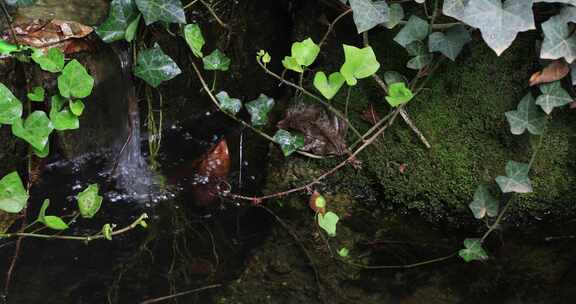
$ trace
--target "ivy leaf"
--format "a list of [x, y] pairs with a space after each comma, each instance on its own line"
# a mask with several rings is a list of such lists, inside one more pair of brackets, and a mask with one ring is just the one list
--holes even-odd
[[510, 125], [511, 133], [515, 135], [523, 134], [526, 129], [531, 133], [535, 135], [541, 135], [545, 125], [546, 119], [544, 115], [537, 107], [534, 99], [530, 92], [519, 103], [516, 111], [507, 111], [505, 114]]
[[453, 61], [455, 61], [457, 57], [460, 53], [465, 44], [472, 40], [471, 39], [470, 35], [464, 26], [460, 25], [450, 27], [445, 33], [439, 32], [432, 33], [429, 37], [429, 50], [433, 52], [439, 52], [441, 53]]
[[324, 214], [318, 213], [317, 216], [318, 225], [324, 230], [326, 231], [328, 235], [332, 237], [336, 236], [336, 227], [339, 220], [339, 219], [338, 215], [330, 211], [329, 211]]
[[546, 114], [550, 114], [555, 107], [559, 107], [571, 103], [573, 100], [569, 94], [563, 89], [560, 81], [553, 81], [555, 82], [540, 85], [539, 88], [542, 92], [544, 94], [539, 96], [536, 100], [536, 104], [540, 105], [542, 109]]
[[36, 221], [39, 222], [43, 223], [46, 215], [46, 211], [50, 204], [50, 200], [49, 199], [45, 199], [43, 202]]
[[398, 34], [394, 37], [394, 41], [395, 41], [404, 47], [415, 41], [419, 41], [423, 40], [428, 36], [429, 28], [429, 24], [424, 20], [414, 15], [412, 15], [406, 24]]
[[423, 68], [430, 64], [433, 58], [433, 57], [428, 51], [426, 46], [423, 42], [419, 41], [415, 41], [406, 46], [407, 52], [414, 57], [409, 60], [406, 65], [408, 68], [418, 70]]
[[564, 10], [561, 14], [552, 17], [541, 25], [544, 34], [544, 38], [542, 43], [540, 57], [543, 59], [558, 59], [564, 57], [569, 64], [576, 59], [576, 33], [573, 32], [567, 21], [576, 22], [573, 20], [567, 20], [568, 16], [565, 16], [565, 12], [569, 12], [568, 10]]
[[391, 106], [396, 107], [402, 104], [409, 102], [414, 96], [412, 92], [406, 85], [404, 82], [397, 82], [392, 84], [388, 88], [388, 96], [385, 97], [387, 101]]
[[344, 258], [349, 256], [349, 250], [346, 248], [341, 248], [338, 252], [339, 256]]
[[13, 53], [19, 52], [21, 49], [18, 45], [10, 43], [8, 41], [0, 39], [0, 55], [4, 55], [5, 56], [9, 55]]
[[360, 49], [356, 47], [344, 44], [343, 46], [345, 57], [345, 61], [340, 70], [340, 72], [345, 79], [348, 85], [352, 86], [356, 85], [358, 79], [369, 77], [376, 73], [380, 67], [373, 50], [371, 47], [367, 47]]
[[0, 210], [10, 213], [17, 213], [21, 211], [26, 205], [29, 197], [27, 192], [23, 185], [22, 181], [17, 172], [13, 172], [0, 179]]
[[221, 50], [216, 49], [209, 55], [203, 58], [204, 68], [206, 70], [212, 70], [227, 71], [229, 68], [231, 61], [225, 54], [220, 51]]
[[219, 102], [220, 108], [224, 111], [228, 112], [234, 115], [235, 115], [240, 111], [242, 106], [242, 102], [238, 99], [234, 98], [231, 98], [227, 92], [223, 91], [221, 91], [215, 96]]
[[303, 147], [305, 143], [305, 137], [301, 134], [296, 134], [294, 135], [289, 132], [285, 130], [279, 129], [276, 133], [273, 138], [280, 146], [283, 153], [286, 157], [297, 151], [299, 149]]
[[535, 23], [532, 8], [533, 0], [506, 0], [503, 4], [501, 0], [474, 0], [463, 4], [464, 8], [463, 15], [459, 19], [469, 25], [480, 29], [483, 38], [488, 45], [499, 55], [509, 47], [515, 39], [518, 33], [530, 30], [535, 29]]
[[372, 2], [372, 0], [349, 0], [353, 13], [353, 18], [357, 28], [359, 34], [369, 30], [373, 28], [379, 24], [389, 21], [389, 8], [385, 1]]
[[76, 196], [80, 212], [83, 218], [92, 218], [99, 210], [101, 206], [102, 200], [103, 202], [103, 197], [98, 194], [99, 188], [97, 184], [91, 184], [83, 191]]
[[40, 49], [34, 49], [34, 50], [31, 56], [32, 60], [38, 64], [41, 69], [49, 72], [54, 73], [60, 72], [64, 68], [65, 62], [64, 53], [58, 48], [50, 48], [45, 55]]
[[28, 99], [32, 101], [39, 102], [43, 102], [45, 97], [45, 91], [43, 87], [37, 86], [32, 89], [32, 91], [27, 94]]
[[498, 208], [499, 210], [498, 202], [491, 194], [487, 187], [480, 185], [477, 189], [474, 195], [474, 200], [468, 205], [473, 214], [476, 219], [482, 219], [487, 215], [490, 217], [494, 217], [498, 215]]
[[54, 230], [64, 230], [70, 227], [58, 216], [53, 216], [49, 215], [44, 217], [44, 221], [43, 222], [45, 225], [47, 227]]
[[404, 11], [402, 5], [398, 3], [394, 3], [389, 6], [389, 19], [388, 21], [384, 23], [385, 27], [389, 29], [392, 29], [398, 25], [404, 18]]
[[274, 99], [271, 98], [263, 94], [259, 94], [261, 95], [255, 100], [249, 102], [245, 105], [247, 110], [251, 116], [251, 121], [252, 125], [257, 126], [262, 126], [267, 124], [268, 120], [268, 113], [271, 111], [275, 104]]
[[45, 158], [49, 155], [50, 151], [50, 143], [48, 142], [44, 148], [45, 149], [40, 150], [36, 149], [37, 148], [32, 147], [33, 152], [37, 157], [41, 158]]
[[315, 87], [324, 97], [328, 99], [332, 99], [337, 93], [342, 86], [344, 84], [345, 80], [341, 73], [337, 72], [332, 73], [328, 79], [324, 72], [321, 71], [316, 73], [314, 79], [313, 83]]
[[81, 116], [85, 108], [85, 106], [82, 100], [71, 100], [69, 104], [70, 110], [75, 116]]
[[51, 122], [44, 111], [35, 111], [27, 117], [25, 121], [21, 119], [16, 120], [12, 125], [12, 133], [16, 136], [28, 142], [33, 147], [38, 150], [43, 151], [48, 142], [49, 136], [54, 128]]
[[142, 14], [144, 18], [146, 25], [149, 25], [157, 21], [161, 21], [169, 23], [179, 23], [183, 24], [186, 23], [185, 13], [180, 0], [135, 0], [137, 6], [139, 10]]
[[[97, 27], [96, 32], [98, 35], [104, 42], [109, 43], [125, 39], [125, 40], [130, 41], [127, 38], [127, 31], [130, 25], [137, 19], [139, 20], [139, 15], [134, 0], [113, 0], [110, 4], [109, 14], [107, 19], [101, 25]], [[135, 28], [134, 30], [131, 32], [135, 32]]]
[[482, 261], [488, 259], [488, 255], [484, 249], [483, 250], [482, 244], [480, 239], [475, 239], [469, 238], [464, 240], [464, 245], [465, 249], [461, 249], [459, 252], [459, 256], [466, 262], [477, 261]]
[[531, 182], [528, 177], [529, 165], [525, 163], [521, 163], [513, 161], [508, 161], [506, 168], [506, 172], [507, 176], [497, 176], [496, 181], [503, 193], [515, 192], [516, 193], [529, 193], [533, 191], [532, 187]]
[[465, 13], [465, 9], [468, 4], [471, 0], [444, 0], [442, 11], [444, 15], [460, 20], [463, 20]]
[[110, 241], [112, 240], [112, 233], [113, 229], [111, 224], [107, 223], [103, 225], [102, 229], [102, 233], [105, 238], [106, 239]]
[[161, 48], [156, 44], [153, 48], [145, 50], [139, 53], [137, 59], [137, 63], [134, 69], [134, 74], [148, 83], [152, 87], [156, 88], [163, 82], [172, 79], [181, 73], [181, 71], [177, 64], [168, 56], [164, 54]]
[[136, 18], [131, 22], [129, 24], [127, 28], [126, 27], [125, 40], [128, 42], [132, 42], [136, 36], [136, 35], [142, 14], [138, 14]]
[[23, 108], [22, 104], [3, 83], [0, 82], [0, 124], [6, 124], [11, 125], [22, 116]]
[[300, 42], [293, 42], [291, 49], [291, 56], [286, 56], [282, 62], [285, 68], [291, 70], [295, 71], [300, 73], [303, 72], [303, 66], [306, 67], [311, 65], [316, 59], [320, 51], [320, 47], [310, 38], [308, 38]]
[[79, 121], [78, 117], [71, 112], [65, 105], [66, 101], [65, 99], [58, 95], [54, 95], [51, 100], [51, 107], [49, 115], [52, 122], [55, 130], [61, 131], [79, 129]]
[[184, 28], [184, 32], [185, 40], [195, 56], [199, 58], [203, 58], [202, 47], [206, 44], [200, 28], [198, 24], [187, 24]]
[[61, 74], [58, 78], [58, 86], [60, 94], [64, 97], [69, 98], [75, 97], [76, 98], [84, 98], [89, 96], [92, 92], [94, 84], [94, 79], [90, 76], [85, 68], [81, 63], [75, 59], [66, 64]]

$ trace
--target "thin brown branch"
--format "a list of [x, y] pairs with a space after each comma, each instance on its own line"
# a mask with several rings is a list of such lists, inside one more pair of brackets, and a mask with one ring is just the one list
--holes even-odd
[[205, 290], [217, 288], [222, 287], [222, 284], [212, 284], [214, 285], [210, 285], [182, 292], [180, 292], [166, 296], [161, 297], [152, 299], [146, 300], [140, 303], [141, 304], [146, 304], [162, 302], [163, 301], [173, 299], [177, 297], [200, 292]]

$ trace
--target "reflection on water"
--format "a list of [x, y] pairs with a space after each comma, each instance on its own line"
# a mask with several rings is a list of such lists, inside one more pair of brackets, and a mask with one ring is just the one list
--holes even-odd
[[54, 19], [58, 19], [79, 22], [86, 25], [93, 26], [99, 25], [106, 17], [108, 13], [108, 9], [109, 3], [105, 0], [37, 0], [33, 6], [19, 8], [15, 19], [23, 18], [34, 19], [45, 19], [49, 20]]

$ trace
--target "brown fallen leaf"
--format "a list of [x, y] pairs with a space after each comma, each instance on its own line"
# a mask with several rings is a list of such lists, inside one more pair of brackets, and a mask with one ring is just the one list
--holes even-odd
[[570, 67], [568, 63], [563, 59], [556, 59], [551, 62], [541, 71], [535, 72], [530, 78], [529, 82], [529, 86], [532, 86], [544, 83], [547, 83], [562, 79], [570, 72]]
[[318, 207], [316, 203], [317, 199], [322, 196], [321, 195], [318, 191], [314, 191], [309, 200], [309, 205], [312, 210], [316, 213], [325, 214], [326, 210], [326, 207]]
[[196, 173], [195, 176], [191, 191], [193, 199], [196, 205], [203, 207], [207, 207], [214, 206], [221, 191], [220, 187], [226, 180], [228, 176], [230, 168], [230, 157], [228, 147], [225, 139], [222, 139], [216, 146], [201, 157], [195, 164]]

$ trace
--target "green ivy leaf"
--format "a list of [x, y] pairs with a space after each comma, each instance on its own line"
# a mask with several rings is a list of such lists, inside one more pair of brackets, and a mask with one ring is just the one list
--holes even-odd
[[89, 96], [92, 92], [94, 84], [94, 79], [90, 76], [85, 68], [81, 63], [75, 59], [66, 64], [61, 74], [58, 78], [58, 86], [60, 94], [64, 97], [69, 98], [75, 97], [76, 98], [84, 98]]
[[345, 82], [344, 78], [340, 72], [334, 72], [327, 78], [324, 72], [321, 71], [316, 73], [314, 79], [313, 83], [316, 89], [327, 99], [332, 99], [337, 93]]
[[70, 227], [58, 216], [53, 216], [49, 215], [44, 217], [44, 221], [43, 222], [45, 225], [47, 227], [54, 230], [64, 230]]
[[303, 72], [303, 68], [302, 67], [297, 61], [294, 57], [287, 56], [283, 59], [282, 63], [285, 68], [296, 72], [301, 73]]
[[227, 92], [223, 91], [221, 91], [215, 96], [219, 102], [219, 103], [221, 110], [228, 112], [234, 115], [235, 115], [240, 111], [242, 107], [242, 102], [239, 100], [241, 99], [231, 98]]
[[507, 176], [499, 176], [495, 179], [500, 188], [503, 193], [515, 192], [516, 193], [529, 193], [533, 191], [532, 185], [530, 180], [528, 176], [529, 169], [529, 165], [525, 163], [521, 163], [513, 161], [508, 161], [506, 168], [506, 172]]
[[369, 77], [376, 73], [380, 67], [372, 48], [371, 47], [367, 47], [360, 49], [353, 46], [345, 45], [343, 45], [345, 57], [345, 61], [340, 70], [340, 72], [344, 77], [348, 85], [352, 86], [356, 85], [358, 79]]
[[425, 67], [432, 62], [433, 56], [428, 52], [427, 47], [423, 42], [419, 41], [415, 41], [411, 43], [406, 47], [407, 52], [414, 57], [408, 61], [406, 66], [411, 69], [419, 70]]
[[311, 65], [316, 59], [320, 51], [320, 47], [310, 38], [308, 38], [300, 42], [293, 42], [291, 49], [291, 56], [286, 56], [282, 62], [285, 68], [295, 71], [300, 73], [304, 71], [302, 67], [307, 67]]
[[113, 229], [111, 224], [107, 223], [103, 225], [102, 229], [102, 233], [107, 240], [111, 241], [112, 239], [112, 233]]
[[257, 59], [262, 61], [265, 65], [266, 64], [270, 62], [271, 62], [271, 57], [269, 53], [263, 50], [261, 50], [257, 52]]
[[216, 49], [209, 55], [203, 58], [204, 69], [207, 70], [212, 70], [227, 71], [229, 68], [231, 61], [225, 54], [220, 51], [221, 50]]
[[350, 0], [350, 6], [353, 12], [353, 19], [356, 25], [359, 34], [369, 30], [382, 23], [389, 21], [389, 8], [385, 1], [372, 2], [372, 0]]
[[474, 195], [474, 200], [468, 205], [473, 214], [476, 219], [482, 219], [487, 215], [490, 217], [494, 217], [498, 215], [498, 208], [499, 210], [498, 202], [491, 194], [487, 187], [480, 185], [477, 189]]
[[37, 148], [32, 147], [33, 152], [37, 157], [41, 158], [45, 158], [49, 155], [50, 151], [50, 143], [48, 142], [44, 148], [45, 149], [40, 150], [36, 149]]
[[80, 212], [83, 218], [92, 218], [99, 210], [101, 206], [102, 200], [103, 202], [103, 197], [98, 194], [99, 188], [97, 184], [91, 184], [83, 191], [76, 196]]
[[96, 32], [98, 35], [104, 42], [109, 43], [125, 39], [125, 40], [130, 41], [127, 38], [128, 33], [127, 32], [129, 27], [134, 21], [139, 20], [139, 15], [134, 0], [113, 0], [110, 4], [109, 14], [107, 19], [101, 25], [97, 27]]
[[394, 37], [394, 41], [395, 41], [404, 47], [415, 41], [419, 41], [423, 40], [428, 36], [429, 28], [429, 24], [424, 20], [414, 15], [412, 15], [406, 24], [398, 34]]
[[85, 108], [85, 106], [82, 100], [71, 100], [69, 104], [70, 110], [74, 115], [79, 117], [80, 116], [82, 115]]
[[339, 256], [345, 258], [349, 256], [349, 250], [346, 248], [341, 248], [338, 252]]
[[329, 211], [324, 214], [318, 213], [317, 216], [317, 220], [320, 227], [327, 232], [328, 235], [332, 237], [336, 236], [336, 227], [339, 220], [339, 219], [338, 215], [334, 213]]
[[398, 82], [391, 84], [388, 88], [388, 96], [385, 97], [387, 101], [391, 106], [396, 107], [402, 104], [405, 104], [411, 100], [414, 96], [411, 90], [408, 88], [404, 82]]
[[139, 53], [137, 59], [137, 63], [134, 70], [134, 74], [145, 81], [151, 86], [155, 88], [159, 86], [163, 82], [172, 79], [181, 73], [181, 71], [177, 64], [168, 56], [164, 54], [161, 48], [156, 44], [153, 48], [145, 50]]
[[16, 52], [18, 52], [22, 49], [19, 46], [8, 42], [8, 41], [0, 39], [0, 55], [6, 56]]
[[555, 107], [559, 107], [571, 103], [573, 100], [569, 94], [563, 89], [560, 81], [555, 81], [553, 82], [540, 85], [539, 88], [543, 95], [538, 96], [536, 100], [536, 104], [539, 105], [546, 114], [550, 114]]
[[455, 61], [457, 57], [460, 53], [462, 49], [467, 43], [471, 41], [471, 36], [463, 25], [458, 25], [452, 27], [448, 29], [445, 33], [439, 32], [432, 33], [429, 37], [429, 47], [430, 51], [435, 52], [439, 52], [453, 61]]
[[46, 215], [46, 211], [50, 204], [50, 200], [48, 199], [46, 199], [44, 200], [36, 220], [38, 222], [44, 223], [44, 220]]
[[283, 153], [286, 157], [297, 151], [299, 149], [303, 147], [305, 143], [305, 137], [301, 134], [294, 134], [294, 135], [289, 132], [285, 130], [279, 129], [276, 133], [273, 138], [275, 142], [279, 144]]
[[475, 239], [469, 238], [464, 240], [464, 249], [459, 250], [459, 255], [465, 262], [478, 261], [483, 261], [488, 259], [488, 255], [482, 246], [480, 239]]
[[48, 144], [49, 136], [54, 128], [51, 122], [44, 111], [34, 111], [25, 120], [19, 119], [12, 124], [12, 133], [16, 136], [28, 142], [31, 146], [40, 151], [44, 150], [46, 145]]
[[199, 58], [203, 58], [202, 47], [206, 44], [200, 28], [198, 24], [187, 24], [184, 28], [184, 32], [185, 40], [195, 56]]
[[0, 210], [10, 213], [19, 213], [26, 205], [29, 197], [27, 192], [17, 172], [13, 172], [0, 179]]
[[539, 135], [543, 132], [546, 121], [544, 114], [539, 110], [535, 104], [535, 100], [529, 92], [519, 103], [516, 111], [507, 111], [505, 114], [510, 125], [511, 133], [515, 135], [520, 135], [527, 129], [531, 133], [535, 135]]
[[45, 91], [43, 87], [37, 86], [32, 89], [32, 91], [27, 94], [28, 99], [32, 101], [39, 102], [43, 102], [45, 97]]
[[64, 67], [65, 63], [64, 54], [59, 48], [52, 48], [48, 50], [47, 54], [44, 54], [40, 49], [34, 49], [31, 57], [33, 61], [39, 65], [41, 69], [52, 73], [56, 73], [62, 71]]
[[51, 99], [51, 107], [49, 115], [52, 122], [55, 130], [61, 131], [79, 129], [79, 121], [78, 117], [71, 112], [65, 105], [66, 101], [65, 99], [58, 95], [54, 95]]
[[19, 120], [22, 115], [23, 109], [22, 103], [15, 97], [12, 93], [4, 84], [0, 82], [0, 124], [6, 124], [10, 125]]
[[542, 43], [540, 57], [543, 59], [558, 59], [564, 57], [569, 64], [576, 59], [576, 34], [568, 23], [568, 21], [575, 22], [576, 24], [576, 20], [569, 19], [570, 15], [574, 16], [576, 9], [572, 7], [570, 8], [565, 8], [560, 14], [549, 19], [541, 25], [544, 35], [544, 39]]
[[389, 29], [393, 29], [395, 27], [403, 20], [405, 15], [404, 12], [402, 5], [399, 3], [392, 3], [389, 7], [389, 19], [388, 21], [384, 23], [385, 27]]
[[161, 21], [169, 23], [179, 23], [183, 24], [186, 23], [185, 13], [180, 0], [135, 0], [137, 6], [144, 18], [146, 25], [149, 25], [157, 21]]
[[271, 111], [275, 104], [274, 99], [271, 98], [263, 94], [259, 94], [261, 95], [256, 99], [245, 104], [247, 110], [251, 116], [251, 121], [252, 125], [257, 126], [262, 126], [267, 124], [268, 120], [268, 113]]
[[138, 14], [136, 18], [131, 22], [129, 24], [127, 28], [126, 27], [125, 39], [127, 42], [131, 42], [135, 39], [137, 32], [139, 23], [142, 16], [141, 14]]

